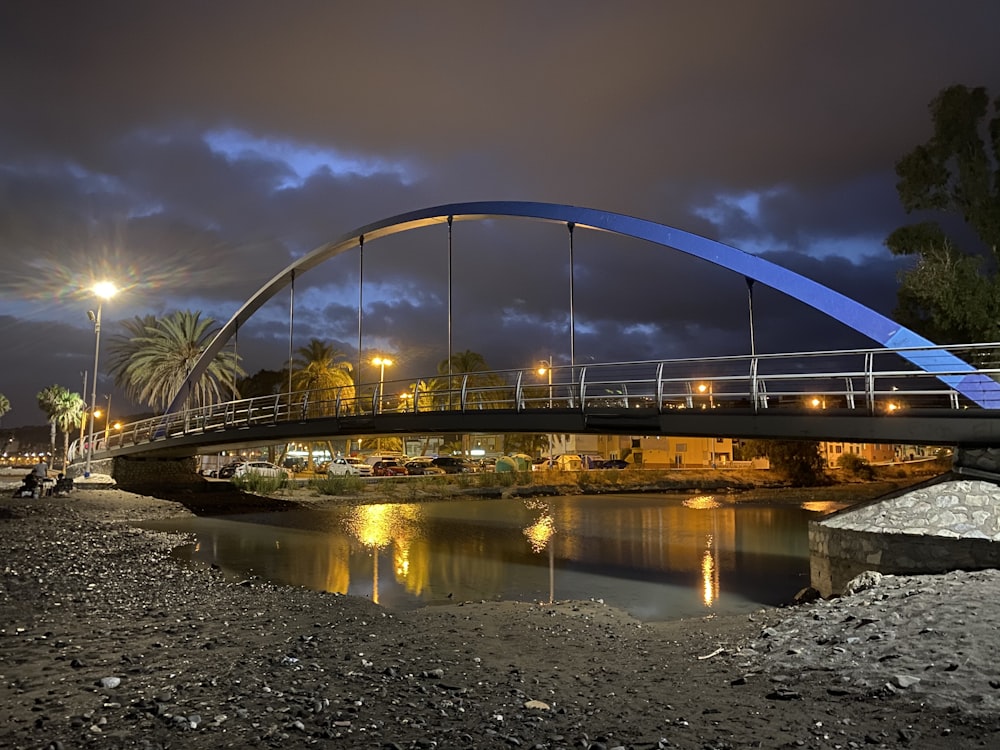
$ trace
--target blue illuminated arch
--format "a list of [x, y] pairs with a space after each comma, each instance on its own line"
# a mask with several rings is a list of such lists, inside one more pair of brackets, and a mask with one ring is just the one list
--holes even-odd
[[[291, 264], [254, 293], [222, 328], [191, 371], [186, 382], [197, 382], [211, 361], [245, 321], [278, 292], [290, 284], [295, 277], [335, 256], [375, 239], [435, 224], [503, 217], [514, 217], [561, 223], [646, 240], [713, 263], [782, 292], [830, 316], [887, 348], [936, 346], [930, 340], [850, 298], [783, 267], [725, 244], [678, 229], [646, 220], [606, 211], [558, 204], [512, 201], [449, 203], [398, 215], [364, 226], [314, 250]], [[1000, 384], [976, 371], [966, 362], [943, 350], [899, 352], [901, 356], [928, 373], [945, 373], [938, 379], [984, 408], [1000, 408]], [[180, 410], [186, 398], [187, 388], [182, 388], [168, 409], [168, 413]]]

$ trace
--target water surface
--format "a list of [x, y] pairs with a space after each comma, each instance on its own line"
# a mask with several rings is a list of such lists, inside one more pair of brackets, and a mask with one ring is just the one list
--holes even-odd
[[641, 495], [563, 497], [525, 500], [488, 500], [390, 504], [150, 522], [145, 527], [194, 533], [197, 541], [176, 551], [180, 559], [215, 564], [237, 579], [255, 575], [273, 582], [371, 598], [387, 608], [398, 611], [455, 601], [474, 600], [550, 601], [572, 599], [600, 599], [646, 621], [743, 612], [788, 602], [809, 580], [807, 521], [839, 506], [829, 503], [795, 505], [733, 504], [711, 496]]

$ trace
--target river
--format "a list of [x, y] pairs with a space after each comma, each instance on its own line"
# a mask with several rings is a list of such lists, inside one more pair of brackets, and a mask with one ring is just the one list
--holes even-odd
[[845, 506], [836, 502], [731, 503], [723, 495], [627, 494], [530, 499], [450, 501], [396, 504], [392, 503], [219, 517], [196, 517], [144, 523], [145, 527], [193, 534], [196, 541], [175, 551], [180, 560], [216, 565], [235, 580], [257, 577], [277, 583], [370, 598], [393, 612], [468, 600], [601, 600], [647, 622], [718, 614], [736, 614], [789, 602], [798, 590], [809, 584], [808, 521]]

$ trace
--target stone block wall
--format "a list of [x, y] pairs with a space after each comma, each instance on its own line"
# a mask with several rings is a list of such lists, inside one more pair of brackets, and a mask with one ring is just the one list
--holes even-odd
[[198, 475], [198, 460], [194, 456], [177, 458], [147, 458], [121, 457], [115, 458], [112, 475], [119, 487], [126, 489], [151, 485], [164, 486], [188, 485], [203, 482], [202, 478]]
[[809, 525], [811, 585], [824, 596], [839, 594], [849, 580], [866, 569], [887, 574], [939, 573], [959, 569], [969, 570], [1000, 567], [1000, 487], [992, 482], [982, 480], [947, 478], [943, 481], [922, 486], [899, 495], [840, 512]]

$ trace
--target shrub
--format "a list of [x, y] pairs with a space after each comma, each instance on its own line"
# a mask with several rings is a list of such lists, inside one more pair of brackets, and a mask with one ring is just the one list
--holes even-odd
[[874, 478], [875, 473], [873, 468], [866, 459], [853, 453], [844, 453], [839, 458], [837, 464], [839, 468], [858, 478], [869, 480]]
[[237, 487], [243, 491], [260, 495], [266, 495], [277, 491], [286, 487], [288, 482], [286, 477], [263, 476], [254, 472], [250, 472], [239, 477], [235, 477], [231, 480]]
[[366, 483], [359, 477], [354, 475], [338, 475], [328, 477], [324, 479], [315, 480], [315, 487], [318, 492], [323, 495], [354, 495], [362, 493]]

